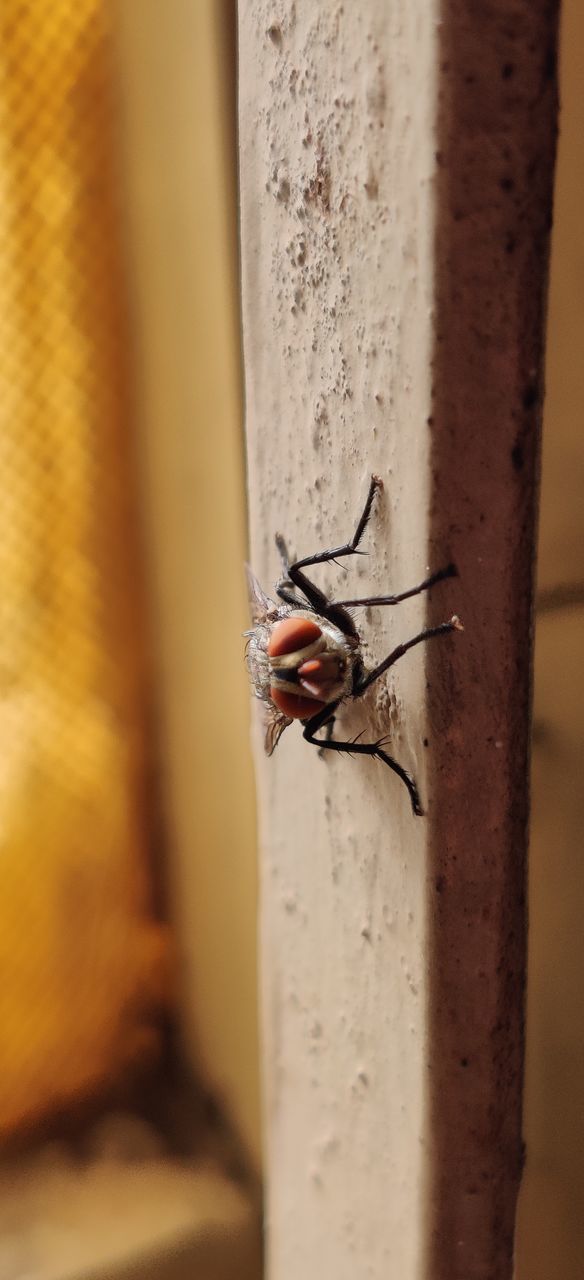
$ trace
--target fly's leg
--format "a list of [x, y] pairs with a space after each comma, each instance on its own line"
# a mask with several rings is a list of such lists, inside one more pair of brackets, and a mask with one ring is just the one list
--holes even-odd
[[326, 745], [331, 739], [336, 718], [332, 713], [322, 726], [325, 730], [324, 740], [319, 740], [319, 745], [318, 754], [321, 760], [324, 756]]
[[377, 490], [382, 487], [382, 480], [378, 477], [372, 474], [365, 504], [352, 539], [348, 542], [338, 547], [320, 552], [303, 558], [287, 565], [287, 571], [290, 578], [296, 585], [300, 585], [298, 579], [303, 569], [316, 564], [328, 562], [353, 554], [363, 554], [358, 548], [370, 518], [374, 497]]
[[[277, 534], [275, 539], [277, 548], [282, 562], [282, 576], [276, 585], [276, 592], [279, 598], [285, 603], [296, 609], [301, 609], [305, 606], [305, 602], [296, 596], [293, 589], [294, 585], [289, 574], [289, 557], [286, 543], [282, 535]], [[322, 600], [324, 604], [328, 604], [328, 599], [323, 596]]]
[[289, 574], [290, 560], [286, 542], [281, 534], [276, 534], [275, 538], [277, 549], [279, 553], [282, 565], [282, 577], [280, 581], [282, 585], [292, 585]]
[[275, 541], [283, 563], [284, 571], [284, 577], [276, 584], [276, 591], [279, 597], [287, 603], [293, 603], [293, 607], [303, 607], [301, 602], [297, 601], [290, 589], [291, 585], [302, 591], [311, 608], [322, 616], [329, 617], [329, 598], [301, 572], [293, 574], [292, 570], [295, 566], [289, 566], [286, 544], [281, 534], [276, 534]]
[[[326, 617], [347, 634], [356, 635], [356, 629], [349, 615], [343, 613], [342, 606], [330, 602], [327, 596], [307, 578], [303, 570], [313, 565], [333, 561], [354, 554], [363, 554], [358, 549], [369, 520], [376, 491], [383, 486], [379, 477], [372, 475], [365, 504], [352, 539], [341, 546], [289, 563], [286, 545], [281, 535], [276, 534], [276, 543], [283, 562], [285, 578], [304, 594], [315, 611]], [[285, 590], [285, 581], [281, 584]]]
[[351, 755], [359, 754], [368, 756], [381, 760], [401, 779], [408, 792], [414, 816], [423, 816], [423, 811], [417, 786], [412, 776], [383, 749], [387, 740], [383, 738], [376, 742], [364, 743], [357, 741], [340, 741], [328, 736], [323, 739], [314, 736], [326, 723], [331, 714], [328, 708], [324, 709], [305, 723], [303, 733], [305, 740], [318, 747], [320, 752], [330, 750]]
[[442, 569], [437, 571], [418, 585], [399, 594], [338, 601], [333, 602], [343, 608], [365, 606], [376, 606], [394, 605], [429, 590], [439, 582], [445, 579], [458, 576], [456, 566], [452, 563]]
[[[358, 739], [351, 741], [341, 741], [333, 739], [328, 732], [324, 740], [315, 736], [321, 728], [329, 724], [331, 720], [331, 709], [327, 707], [304, 723], [303, 735], [306, 740], [319, 748], [319, 753], [329, 750], [352, 755], [358, 754], [371, 756], [382, 761], [402, 780], [408, 792], [414, 816], [423, 816], [423, 811], [417, 786], [411, 774], [383, 749], [389, 739], [383, 738], [371, 743], [362, 743]], [[376, 680], [410, 649], [416, 645], [433, 637], [464, 629], [458, 617], [453, 616], [449, 621], [423, 631], [409, 641], [397, 646], [384, 661], [368, 673], [363, 668], [358, 672], [353, 689], [353, 696], [361, 696], [372, 683]]]
[[305, 606], [305, 602], [297, 598], [292, 590], [288, 589], [285, 583], [279, 582], [276, 587], [276, 592], [279, 598], [285, 603], [296, 609], [301, 609]]
[[450, 632], [463, 630], [463, 625], [456, 615], [448, 621], [431, 628], [426, 629], [408, 641], [397, 646], [379, 665], [369, 672], [364, 671], [357, 679], [353, 688], [353, 696], [359, 697], [400, 658], [413, 647], [433, 637], [446, 634]]

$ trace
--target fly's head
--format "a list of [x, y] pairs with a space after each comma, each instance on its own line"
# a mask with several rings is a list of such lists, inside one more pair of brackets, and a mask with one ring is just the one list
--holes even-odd
[[278, 710], [290, 719], [307, 719], [324, 709], [327, 704], [337, 702], [349, 692], [351, 681], [351, 650], [344, 635], [327, 620], [300, 610], [295, 610], [272, 625], [267, 647], [267, 655], [269, 674], [269, 697]]

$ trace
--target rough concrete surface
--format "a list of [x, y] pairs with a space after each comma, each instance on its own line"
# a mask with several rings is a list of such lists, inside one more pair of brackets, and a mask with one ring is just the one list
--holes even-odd
[[[372, 470], [386, 485], [367, 534], [368, 557], [318, 576], [345, 595], [404, 588], [425, 575], [427, 563], [432, 322], [434, 24], [429, 6], [241, 4], [240, 9], [240, 114], [243, 294], [252, 563], [267, 589], [279, 572], [273, 536], [279, 528], [299, 555], [345, 539], [353, 530]], [[395, 777], [373, 761], [320, 760], [295, 726], [286, 731], [272, 761], [258, 760], [262, 849], [262, 924], [267, 1190], [268, 1275], [274, 1280], [325, 1275], [350, 1280], [356, 1275], [413, 1277], [421, 1274], [426, 1127], [424, 1102], [426, 1042], [425, 850], [429, 826], [412, 818], [407, 795]], [[360, 708], [343, 715], [343, 729], [373, 737], [390, 728], [394, 754], [415, 773], [425, 797], [424, 655], [412, 653]], [[424, 608], [414, 600], [398, 610], [360, 615], [373, 659], [419, 628]], [[411, 48], [416, 47], [416, 76], [404, 69]], [[452, 611], [453, 591], [443, 591], [445, 617]]]

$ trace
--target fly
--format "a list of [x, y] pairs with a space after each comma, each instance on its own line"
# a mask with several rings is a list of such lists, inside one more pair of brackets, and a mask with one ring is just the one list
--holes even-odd
[[383, 661], [368, 671], [363, 660], [361, 638], [349, 610], [356, 607], [394, 605], [432, 588], [435, 584], [458, 573], [453, 563], [433, 574], [418, 585], [399, 594], [337, 601], [331, 599], [306, 576], [306, 568], [357, 554], [371, 514], [375, 493], [383, 487], [382, 479], [372, 475], [364, 508], [352, 539], [341, 546], [290, 562], [284, 538], [275, 535], [284, 570], [275, 588], [279, 604], [265, 594], [251, 571], [247, 569], [252, 625], [248, 632], [247, 665], [256, 696], [262, 701], [265, 712], [265, 751], [271, 756], [284, 729], [296, 719], [302, 723], [304, 739], [321, 750], [371, 756], [384, 762], [404, 782], [415, 816], [424, 815], [416, 782], [409, 772], [387, 753], [388, 736], [371, 742], [333, 738], [336, 711], [345, 699], [361, 697], [399, 658], [416, 645], [435, 636], [464, 629], [456, 614], [448, 621], [426, 629], [393, 649]]

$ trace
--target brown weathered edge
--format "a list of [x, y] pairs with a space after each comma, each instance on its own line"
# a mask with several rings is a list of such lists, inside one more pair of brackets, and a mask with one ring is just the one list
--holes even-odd
[[[463, 616], [466, 633], [455, 646], [429, 646], [427, 661], [429, 723], [440, 728], [431, 742], [430, 985], [429, 1105], [432, 1152], [429, 1195], [432, 1215], [425, 1272], [431, 1280], [508, 1280], [512, 1274], [515, 1209], [523, 1162], [521, 1125], [526, 937], [526, 857], [529, 803], [528, 774], [532, 649], [532, 613], [543, 381], [543, 341], [557, 110], [556, 64], [557, 0], [443, 0], [439, 83], [436, 260], [436, 336], [432, 430], [432, 564], [454, 558], [461, 577], [449, 587], [450, 605]], [[431, 612], [445, 616], [443, 595]]]

